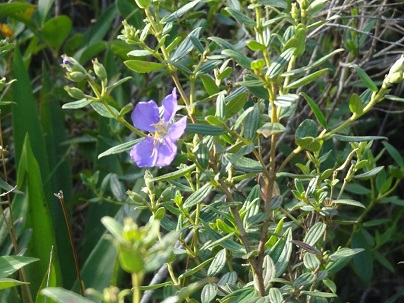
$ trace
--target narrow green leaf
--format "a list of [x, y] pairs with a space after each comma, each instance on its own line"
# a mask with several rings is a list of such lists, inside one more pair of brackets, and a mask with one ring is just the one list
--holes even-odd
[[374, 168], [367, 172], [360, 174], [354, 176], [354, 178], [363, 179], [371, 177], [377, 174], [382, 170], [383, 170], [384, 166], [381, 166]]
[[283, 69], [288, 63], [292, 57], [295, 51], [295, 48], [290, 48], [285, 51], [277, 58], [272, 62], [271, 63], [266, 74], [272, 79], [276, 77], [281, 73]]
[[312, 272], [307, 272], [302, 274], [294, 281], [293, 282], [293, 286], [294, 288], [298, 288], [312, 284], [315, 280], [316, 279], [316, 275], [311, 273]]
[[281, 133], [285, 131], [285, 127], [280, 123], [273, 123], [267, 122], [269, 123], [266, 123], [261, 127], [257, 130], [257, 133], [261, 134], [266, 138], [267, 138], [275, 134], [277, 134]]
[[148, 50], [133, 50], [127, 53], [128, 56], [141, 57], [151, 55], [153, 54]]
[[7, 278], [0, 278], [0, 290], [1, 290], [17, 286], [27, 284], [29, 284], [29, 282], [24, 282], [13, 279]]
[[326, 68], [315, 72], [300, 79], [291, 83], [286, 87], [289, 89], [293, 89], [301, 87], [310, 83], [321, 76], [330, 69]]
[[355, 249], [347, 248], [341, 248], [336, 252], [330, 255], [329, 259], [333, 261], [335, 261], [341, 259], [346, 259], [351, 257], [365, 250], [362, 248], [353, 248]]
[[238, 50], [226, 49], [222, 51], [222, 55], [223, 54], [230, 57], [236, 61], [239, 65], [247, 69], [250, 69], [250, 64], [251, 66], [252, 59], [251, 59], [247, 57], [239, 51]]
[[78, 109], [82, 108], [86, 106], [92, 102], [92, 100], [86, 99], [82, 99], [80, 100], [71, 102], [63, 104], [62, 107], [64, 109]]
[[337, 140], [345, 142], [363, 142], [377, 140], [386, 140], [389, 138], [382, 136], [349, 136], [337, 134], [334, 134], [333, 137], [334, 138]]
[[22, 256], [1, 256], [0, 259], [0, 278], [4, 278], [12, 274], [17, 271], [21, 268], [31, 263], [39, 260], [38, 258], [34, 258]]
[[363, 69], [356, 65], [353, 66], [362, 81], [363, 84], [372, 91], [377, 93], [378, 89], [376, 85], [367, 74]]
[[318, 240], [322, 237], [326, 229], [326, 224], [325, 224], [321, 222], [318, 222], [312, 226], [304, 237], [303, 242], [307, 243], [307, 244], [312, 246], [316, 244]]
[[316, 290], [312, 291], [307, 291], [303, 290], [302, 292], [301, 290], [301, 294], [307, 295], [313, 297], [330, 298], [334, 298], [339, 297], [336, 294], [332, 293], [321, 292]]
[[404, 163], [403, 158], [400, 154], [397, 149], [396, 149], [390, 144], [386, 141], [383, 141], [382, 144], [383, 144], [390, 155], [394, 160], [397, 165], [401, 168], [403, 168], [404, 167]]
[[249, 27], [253, 28], [256, 24], [256, 23], [253, 19], [249, 18], [246, 14], [244, 14], [239, 11], [235, 9], [229, 8], [231, 7], [226, 7], [225, 10], [235, 19], [239, 22]]
[[385, 94], [385, 98], [393, 101], [400, 102], [404, 102], [404, 98], [399, 97], [392, 95], [387, 94], [386, 96]]
[[206, 91], [209, 95], [214, 95], [218, 93], [219, 93], [220, 89], [219, 88], [216, 84], [214, 80], [210, 75], [204, 74], [202, 75], [200, 75], [201, 80], [204, 87]]
[[218, 290], [217, 284], [215, 284], [209, 283], [203, 287], [201, 294], [201, 302], [204, 303], [208, 303], [210, 302], [216, 297]]
[[165, 68], [165, 65], [161, 63], [145, 61], [137, 60], [128, 60], [124, 61], [124, 63], [128, 68], [138, 73], [146, 73], [156, 71]]
[[[113, 107], [107, 104], [107, 105], [102, 104], [98, 102], [92, 102], [90, 105], [99, 115], [108, 118], [113, 118], [119, 115], [119, 112]], [[108, 107], [110, 111], [109, 112], [105, 106], [107, 106]]]
[[182, 6], [176, 11], [172, 13], [167, 17], [162, 19], [160, 23], [164, 24], [178, 20], [180, 18], [194, 7], [201, 1], [199, 0], [194, 0]]
[[204, 135], [209, 135], [216, 136], [224, 134], [227, 131], [221, 127], [213, 125], [205, 124], [200, 124], [197, 123], [193, 124], [187, 124], [185, 131], [191, 133], [199, 134]]
[[151, 181], [153, 182], [170, 181], [175, 180], [190, 173], [191, 172], [197, 167], [195, 166], [197, 165], [193, 164], [192, 165], [184, 167], [173, 172], [169, 173], [159, 176], [152, 178]]
[[193, 275], [194, 274], [198, 272], [208, 265], [211, 261], [212, 263], [213, 258], [209, 258], [195, 267], [186, 271], [178, 277], [178, 279], [182, 279]]
[[325, 130], [326, 128], [327, 130], [328, 126], [327, 122], [321, 110], [317, 104], [318, 103], [315, 103], [313, 99], [305, 93], [301, 91], [300, 95], [301, 95], [305, 98], [313, 112], [316, 118], [320, 124]]
[[45, 296], [52, 299], [53, 300], [58, 303], [67, 303], [65, 302], [74, 303], [95, 303], [95, 302], [85, 298], [73, 292], [62, 288], [56, 287], [49, 287], [42, 290], [41, 293]]
[[299, 98], [299, 96], [295, 94], [287, 94], [283, 95], [278, 95], [275, 100], [275, 104], [280, 107], [288, 107], [295, 103]]
[[227, 250], [223, 249], [219, 251], [214, 258], [207, 272], [208, 277], [209, 276], [213, 276], [217, 274], [223, 269], [226, 264], [226, 251]]
[[171, 57], [171, 61], [178, 61], [182, 59], [187, 56], [188, 53], [193, 49], [194, 45], [192, 42], [191, 37], [197, 38], [198, 40], [201, 31], [202, 29], [201, 27], [197, 27], [189, 33], [187, 37], [183, 40], [174, 53]]
[[229, 118], [233, 116], [241, 110], [244, 106], [247, 101], [247, 93], [245, 92], [245, 88], [241, 87], [241, 89], [239, 88], [233, 93], [225, 97], [226, 103], [226, 117], [224, 118]]
[[29, 9], [34, 9], [36, 5], [22, 2], [14, 2], [12, 3], [4, 3], [0, 4], [0, 17], [7, 17], [16, 13]]
[[262, 168], [261, 164], [257, 161], [246, 157], [236, 155], [229, 153], [228, 153], [223, 156], [237, 169], [240, 170], [247, 172], [262, 172]]
[[204, 185], [199, 189], [190, 195], [185, 201], [183, 205], [184, 209], [185, 208], [191, 207], [197, 204], [202, 202], [208, 195], [211, 191], [213, 187], [210, 183], [207, 183]]
[[332, 201], [333, 203], [338, 204], [349, 205], [359, 207], [366, 209], [366, 207], [361, 203], [357, 201], [349, 199], [337, 199]]
[[128, 151], [129, 150], [137, 143], [143, 139], [144, 138], [139, 138], [134, 140], [120, 144], [111, 148], [110, 148], [107, 150], [98, 155], [98, 159], [109, 155], [116, 154]]
[[276, 277], [280, 277], [283, 273], [289, 263], [292, 251], [292, 242], [291, 244], [292, 236], [292, 231], [289, 227], [284, 233], [282, 238], [280, 238], [274, 246], [270, 249], [269, 255], [275, 263], [276, 267]]

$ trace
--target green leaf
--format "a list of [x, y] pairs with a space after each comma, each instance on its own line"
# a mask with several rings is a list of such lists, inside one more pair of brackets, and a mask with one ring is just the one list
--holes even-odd
[[293, 89], [301, 87], [310, 83], [321, 76], [330, 69], [326, 68], [315, 72], [300, 79], [291, 83], [286, 87], [289, 89]]
[[292, 57], [295, 51], [295, 48], [290, 48], [285, 51], [277, 58], [272, 62], [271, 63], [266, 74], [272, 79], [276, 77], [282, 72], [283, 68], [287, 65], [289, 61]]
[[0, 17], [9, 17], [9, 16], [19, 12], [22, 11], [24, 11], [28, 9], [34, 9], [36, 5], [27, 3], [19, 2], [14, 2], [12, 3], [4, 3], [0, 4]]
[[354, 178], [363, 179], [365, 179], [373, 176], [377, 174], [382, 170], [383, 170], [384, 166], [380, 166], [375, 168], [374, 168], [367, 172], [360, 174], [354, 176]]
[[[259, 125], [260, 119], [260, 115], [259, 110], [257, 106], [254, 106], [252, 109], [251, 107], [244, 113], [248, 112], [247, 113], [242, 121], [243, 121], [243, 137], [247, 140], [253, 140], [256, 138], [257, 134], [257, 130]], [[243, 114], [239, 116], [241, 117], [240, 118], [244, 115]]]
[[253, 28], [256, 24], [256, 22], [252, 19], [247, 16], [247, 15], [242, 13], [238, 10], [227, 7], [224, 9], [235, 19], [239, 22], [249, 27]]
[[40, 17], [41, 21], [41, 24], [45, 24], [44, 23], [48, 14], [54, 3], [54, 0], [38, 0], [38, 13]]
[[172, 13], [167, 17], [163, 18], [161, 21], [162, 24], [164, 24], [178, 20], [180, 18], [194, 7], [201, 1], [199, 0], [194, 0], [182, 6], [176, 11]]
[[404, 98], [399, 97], [392, 95], [386, 94], [388, 95], [383, 96], [387, 99], [398, 102], [404, 102]]
[[219, 88], [216, 84], [214, 80], [210, 75], [204, 74], [202, 75], [200, 75], [201, 80], [204, 87], [206, 91], [209, 95], [214, 95], [218, 93], [219, 93], [220, 89]]
[[141, 50], [133, 50], [127, 53], [128, 56], [141, 57], [151, 55], [153, 54], [148, 50], [143, 50], [143, 49]]
[[17, 271], [21, 268], [31, 263], [39, 260], [38, 258], [34, 258], [21, 256], [1, 256], [0, 259], [0, 278], [4, 278], [12, 274]]
[[397, 165], [401, 168], [403, 168], [404, 166], [404, 162], [402, 157], [398, 151], [398, 150], [393, 147], [392, 145], [385, 141], [382, 142], [382, 143], [390, 155], [394, 160]]
[[302, 274], [294, 281], [293, 282], [293, 287], [297, 289], [303, 286], [306, 286], [311, 284], [315, 281], [316, 277], [316, 275], [315, 275], [310, 272], [307, 272]]
[[216, 136], [224, 134], [227, 131], [221, 127], [213, 125], [205, 124], [200, 124], [197, 123], [193, 124], [187, 124], [185, 131], [191, 133], [199, 134], [204, 135], [209, 135]]
[[216, 297], [218, 290], [217, 284], [215, 284], [209, 283], [203, 287], [201, 294], [201, 302], [204, 303], [208, 303], [210, 302]]
[[360, 96], [353, 92], [349, 100], [349, 108], [352, 113], [360, 116], [361, 115], [363, 114], [363, 105]]
[[247, 57], [239, 51], [237, 50], [230, 49], [226, 49], [222, 51], [222, 54], [230, 57], [236, 61], [239, 65], [247, 69], [250, 69], [250, 64], [251, 66], [252, 59], [251, 59]]
[[207, 275], [210, 276], [214, 276], [220, 272], [224, 267], [226, 264], [226, 251], [227, 250], [223, 249], [219, 251], [214, 258], [207, 272]]
[[294, 104], [299, 98], [299, 96], [295, 94], [287, 94], [283, 95], [278, 95], [275, 100], [275, 104], [280, 107], [288, 107]]
[[82, 108], [86, 106], [92, 102], [94, 101], [87, 99], [82, 99], [80, 100], [71, 102], [63, 104], [62, 107], [64, 109], [78, 109]]
[[262, 168], [261, 164], [257, 161], [246, 157], [236, 155], [234, 154], [228, 153], [223, 156], [237, 169], [240, 170], [247, 172], [262, 172]]
[[161, 63], [153, 62], [138, 60], [128, 60], [124, 61], [124, 63], [128, 68], [138, 73], [147, 73], [163, 69], [165, 68], [165, 65]]
[[[27, 218], [24, 228], [32, 228], [32, 234], [31, 243], [25, 255], [39, 258], [39, 261], [33, 264], [25, 269], [27, 279], [31, 284], [31, 289], [36, 294], [41, 284], [41, 280], [37, 277], [44, 277], [48, 271], [49, 265], [49, 256], [56, 242], [54, 232], [54, 226], [52, 220], [51, 213], [46, 202], [40, 169], [32, 150], [28, 133], [25, 139], [17, 173], [17, 185], [19, 189], [25, 193], [25, 195], [16, 195], [12, 202], [22, 206], [27, 213], [23, 216]], [[50, 286], [58, 286], [62, 284], [61, 272], [59, 264], [59, 258], [57, 253], [53, 253], [52, 264], [54, 267], [50, 280]]]
[[301, 95], [305, 98], [313, 112], [316, 118], [320, 124], [325, 130], [326, 128], [327, 130], [328, 126], [327, 122], [321, 110], [317, 104], [318, 103], [315, 103], [313, 99], [305, 93], [301, 91], [300, 95]]
[[304, 238], [303, 241], [304, 242], [307, 244], [312, 246], [316, 244], [318, 240], [322, 237], [326, 229], [326, 224], [325, 224], [321, 222], [318, 222], [312, 226], [307, 233]]
[[345, 142], [364, 142], [376, 140], [385, 140], [389, 139], [383, 136], [349, 136], [337, 134], [334, 134], [333, 137], [334, 138], [337, 140]]
[[260, 43], [254, 40], [251, 40], [246, 43], [248, 47], [249, 48], [254, 51], [261, 51], [265, 49], [266, 47]]
[[374, 262], [371, 251], [373, 248], [371, 244], [367, 238], [367, 231], [362, 229], [354, 233], [352, 237], [352, 241], [351, 246], [353, 251], [359, 251], [362, 253], [353, 256], [353, 266], [357, 274], [362, 282], [368, 287], [372, 281], [373, 275], [373, 268]]
[[64, 15], [59, 16], [54, 18], [50, 20], [45, 23], [42, 29], [42, 33], [47, 44], [49, 44], [53, 49], [58, 50], [61, 46], [68, 36], [71, 30], [72, 26], [72, 22], [70, 18]]
[[266, 138], [267, 138], [275, 134], [283, 133], [285, 131], [285, 127], [280, 123], [273, 123], [267, 122], [269, 123], [266, 123], [261, 127], [257, 130], [257, 133], [261, 134]]
[[105, 151], [98, 155], [98, 159], [109, 155], [116, 154], [128, 151], [129, 150], [137, 143], [143, 139], [144, 138], [139, 138], [134, 140], [117, 145]]
[[195, 163], [194, 165], [193, 163], [192, 165], [181, 168], [173, 172], [169, 173], [159, 176], [152, 178], [151, 177], [151, 182], [171, 181], [179, 178], [188, 174], [193, 171], [196, 167]]
[[349, 199], [337, 199], [332, 201], [333, 203], [338, 204], [349, 205], [359, 207], [366, 209], [366, 207], [361, 203], [357, 201]]
[[280, 303], [284, 302], [284, 300], [283, 296], [281, 292], [278, 288], [273, 287], [271, 288], [270, 288], [268, 293], [268, 297], [270, 301], [270, 303]]
[[263, 266], [263, 280], [265, 288], [268, 289], [271, 285], [272, 280], [275, 278], [276, 272], [276, 267], [274, 262], [269, 255], [267, 255], [264, 257]]
[[205, 267], [211, 262], [213, 258], [210, 258], [201, 263], [195, 267], [191, 269], [187, 270], [182, 274], [178, 277], [178, 279], [182, 279], [193, 275], [204, 268]]
[[353, 248], [355, 249], [347, 248], [340, 248], [338, 251], [330, 255], [329, 259], [333, 261], [339, 260], [342, 259], [349, 259], [353, 256], [364, 251], [364, 249], [362, 248]]
[[185, 201], [183, 205], [184, 209], [185, 208], [191, 207], [197, 204], [202, 202], [208, 195], [211, 191], [213, 187], [210, 183], [207, 183], [204, 185], [199, 189], [190, 195]]
[[226, 117], [224, 118], [229, 118], [233, 116], [241, 110], [244, 106], [247, 101], [247, 95], [246, 90], [244, 87], [240, 87], [233, 91], [230, 95], [226, 96], [225, 100], [226, 102]]
[[320, 261], [316, 255], [311, 253], [305, 253], [304, 256], [303, 260], [304, 264], [305, 267], [310, 270], [313, 271], [318, 268], [319, 265], [321, 264]]
[[27, 284], [29, 284], [29, 282], [24, 282], [13, 279], [7, 278], [0, 278], [0, 290], [1, 290], [17, 286]]
[[284, 233], [282, 238], [280, 238], [274, 246], [270, 249], [269, 255], [275, 263], [276, 267], [276, 272], [275, 276], [280, 277], [283, 273], [289, 263], [292, 251], [292, 242], [291, 244], [292, 236], [292, 229], [288, 228]]
[[74, 303], [95, 303], [95, 302], [85, 298], [71, 291], [62, 288], [56, 287], [49, 287], [42, 290], [41, 293], [45, 296], [52, 299], [53, 300], [58, 303], [67, 303], [65, 302]]
[[305, 290], [301, 291], [301, 294], [307, 295], [313, 297], [330, 298], [334, 298], [339, 297], [336, 294], [332, 293], [321, 292], [316, 290], [312, 291], [308, 291]]
[[367, 74], [363, 69], [356, 65], [353, 66], [362, 81], [363, 84], [372, 91], [377, 93], [378, 89], [376, 85]]
[[169, 60], [174, 61], [178, 61], [182, 59], [187, 56], [189, 52], [193, 49], [194, 45], [192, 42], [191, 37], [198, 39], [201, 31], [202, 29], [201, 27], [197, 27], [189, 33], [187, 37], [183, 40]]

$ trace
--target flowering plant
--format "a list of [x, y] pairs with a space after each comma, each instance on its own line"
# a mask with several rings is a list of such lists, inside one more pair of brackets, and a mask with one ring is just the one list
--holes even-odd
[[157, 107], [156, 102], [152, 100], [148, 102], [139, 102], [136, 106], [131, 116], [134, 126], [141, 130], [153, 133], [153, 135], [147, 137], [133, 147], [130, 153], [131, 157], [139, 167], [160, 167], [170, 165], [176, 155], [177, 149], [176, 141], [181, 137], [185, 130], [187, 117], [183, 117], [178, 122], [173, 122], [174, 116], [177, 110], [177, 101], [176, 88], [174, 88], [171, 94], [165, 97], [161, 107]]

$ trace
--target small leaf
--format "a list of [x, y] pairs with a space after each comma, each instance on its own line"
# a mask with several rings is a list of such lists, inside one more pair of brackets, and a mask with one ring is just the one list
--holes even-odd
[[393, 147], [392, 145], [385, 141], [383, 141], [382, 144], [383, 144], [390, 155], [394, 160], [397, 165], [401, 168], [403, 168], [404, 166], [404, 162], [402, 157], [398, 151], [398, 150]]
[[234, 166], [234, 168], [247, 172], [262, 172], [262, 168], [261, 164], [257, 161], [246, 157], [240, 156], [235, 155], [230, 153], [226, 153], [224, 157]]
[[383, 136], [349, 136], [337, 134], [334, 134], [333, 137], [334, 138], [337, 140], [345, 142], [364, 142], [376, 140], [385, 140], [389, 139]]
[[176, 11], [172, 13], [167, 17], [162, 19], [161, 22], [163, 24], [175, 21], [179, 19], [180, 18], [194, 7], [201, 1], [199, 0], [194, 0], [182, 6]]
[[261, 134], [266, 138], [267, 138], [275, 134], [277, 134], [281, 133], [285, 131], [285, 127], [280, 123], [273, 123], [267, 122], [269, 123], [266, 123], [261, 127], [257, 130], [257, 133]]
[[138, 139], [123, 143], [108, 149], [108, 150], [105, 151], [98, 155], [98, 159], [109, 155], [116, 154], [128, 151], [129, 150], [137, 143], [143, 139], [144, 138], [138, 138]]
[[204, 303], [208, 303], [212, 301], [216, 296], [218, 291], [218, 288], [216, 284], [209, 283], [203, 287], [201, 294], [201, 302]]
[[295, 94], [287, 94], [283, 95], [278, 95], [274, 101], [277, 106], [282, 107], [288, 107], [295, 103], [299, 98], [299, 96]]
[[156, 71], [165, 68], [165, 65], [161, 63], [145, 61], [137, 60], [128, 60], [124, 61], [124, 63], [128, 68], [138, 73], [146, 73]]
[[301, 92], [300, 95], [301, 95], [305, 98], [313, 112], [316, 118], [320, 124], [325, 130], [326, 128], [327, 130], [328, 126], [327, 122], [321, 110], [317, 104], [318, 103], [315, 103], [313, 99], [303, 92]]
[[349, 108], [352, 113], [360, 116], [363, 112], [363, 105], [360, 96], [353, 92], [349, 100]]
[[303, 286], [306, 286], [311, 284], [315, 281], [316, 277], [317, 276], [311, 273], [312, 272], [308, 272], [300, 275], [293, 283], [293, 287], [297, 289]]
[[269, 289], [268, 297], [270, 301], [270, 303], [280, 303], [284, 302], [284, 300], [283, 296], [281, 292], [278, 288], [273, 287]]
[[333, 298], [337, 297], [337, 295], [333, 293], [329, 293], [317, 291], [318, 290], [311, 291], [307, 291], [303, 290], [302, 292], [301, 290], [301, 294], [304, 294], [313, 297], [329, 298]]
[[307, 233], [304, 238], [303, 241], [309, 245], [315, 245], [317, 242], [323, 235], [326, 229], [326, 224], [325, 224], [321, 222], [318, 222], [312, 226]]
[[333, 203], [338, 204], [349, 205], [359, 207], [366, 209], [366, 207], [361, 203], [357, 201], [349, 199], [337, 199], [332, 201]]
[[363, 69], [356, 65], [353, 65], [354, 68], [358, 74], [360, 78], [367, 88], [368, 88], [372, 91], [377, 93], [378, 89], [376, 85], [367, 74]]
[[392, 95], [386, 94], [388, 95], [383, 96], [387, 99], [398, 102], [404, 102], [404, 98], [399, 97]]
[[349, 259], [353, 256], [365, 250], [362, 248], [353, 248], [355, 249], [347, 248], [341, 248], [336, 252], [331, 255], [330, 255], [329, 259], [333, 261], [335, 261], [341, 259]]
[[227, 131], [221, 127], [213, 125], [205, 124], [200, 124], [194, 123], [196, 124], [187, 124], [185, 131], [191, 133], [199, 134], [204, 135], [209, 135], [216, 136], [224, 134]]
[[200, 33], [202, 29], [201, 27], [197, 27], [189, 33], [185, 39], [183, 40], [174, 53], [170, 59], [172, 60], [170, 61], [178, 61], [182, 59], [193, 49], [194, 45], [192, 42], [191, 37], [199, 38]]
[[151, 177], [151, 182], [170, 181], [175, 180], [179, 178], [188, 174], [196, 168], [196, 166], [197, 165], [193, 164], [192, 165], [181, 168], [173, 172], [169, 173], [159, 176], [152, 178]]
[[62, 288], [56, 287], [49, 287], [42, 290], [41, 293], [45, 296], [52, 299], [53, 300], [57, 303], [67, 303], [65, 302], [74, 303], [94, 303], [94, 301], [92, 301], [81, 296], [71, 291]]
[[247, 69], [250, 69], [250, 67], [252, 60], [244, 55], [239, 51], [230, 49], [226, 49], [222, 51], [222, 55], [223, 54], [232, 58], [239, 64], [243, 67]]
[[141, 57], [151, 55], [153, 54], [148, 50], [133, 50], [127, 53], [128, 56]]
[[92, 102], [92, 100], [86, 99], [82, 99], [80, 100], [71, 102], [63, 104], [62, 107], [64, 109], [78, 109], [82, 108], [86, 106]]
[[383, 170], [384, 166], [380, 166], [375, 168], [374, 168], [367, 172], [360, 174], [354, 176], [354, 178], [364, 179], [367, 178], [371, 177], [377, 174], [382, 170]]
[[295, 51], [295, 48], [290, 48], [285, 51], [277, 58], [272, 62], [271, 63], [266, 74], [272, 79], [279, 75], [292, 57]]
[[0, 278], [0, 290], [17, 286], [27, 284], [29, 284], [29, 282], [24, 282], [13, 279], [7, 278]]
[[248, 27], [253, 27], [257, 24], [256, 23], [253, 19], [249, 18], [246, 14], [244, 14], [239, 11], [238, 10], [227, 7], [224, 9], [235, 19], [239, 22], [247, 26]]
[[200, 78], [204, 87], [206, 91], [209, 95], [214, 95], [220, 92], [220, 90], [216, 84], [214, 80], [210, 75], [204, 74], [199, 76], [201, 77]]
[[210, 183], [207, 183], [204, 185], [199, 189], [190, 195], [185, 201], [183, 205], [184, 209], [185, 208], [191, 207], [197, 204], [202, 202], [208, 195], [211, 191], [213, 187]]
[[313, 138], [317, 136], [318, 131], [316, 122], [310, 119], [307, 119], [302, 122], [301, 123], [298, 127], [295, 134], [296, 141], [307, 137], [313, 137]]
[[326, 68], [315, 72], [300, 79], [294, 82], [290, 83], [287, 87], [289, 89], [293, 89], [301, 87], [310, 83], [321, 76], [330, 69]]
[[220, 272], [224, 267], [226, 264], [226, 251], [227, 250], [223, 249], [219, 251], [214, 258], [207, 272], [207, 275], [210, 276], [214, 276]]
[[[93, 109], [100, 115], [107, 118], [113, 118], [119, 115], [119, 113], [116, 109], [111, 106], [107, 104], [105, 105], [98, 102], [93, 102], [90, 104]], [[109, 111], [107, 110], [106, 106], [108, 107]]]

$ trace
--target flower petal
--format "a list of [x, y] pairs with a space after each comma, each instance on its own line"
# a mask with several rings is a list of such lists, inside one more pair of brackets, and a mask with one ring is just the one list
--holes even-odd
[[131, 115], [132, 121], [135, 127], [141, 130], [152, 132], [156, 131], [155, 127], [151, 125], [160, 122], [158, 106], [155, 101], [152, 100], [148, 102], [139, 102], [136, 106], [134, 110]]
[[170, 125], [168, 130], [167, 137], [171, 139], [171, 140], [175, 142], [177, 140], [182, 136], [185, 130], [187, 121], [187, 117], [185, 116], [176, 122]]
[[135, 145], [130, 151], [130, 155], [133, 161], [140, 167], [151, 167], [156, 166], [155, 164], [157, 160], [158, 153], [155, 149], [154, 140], [154, 138], [149, 136]]
[[167, 166], [171, 164], [175, 157], [177, 152], [177, 146], [174, 141], [172, 141], [168, 138], [164, 139], [163, 140], [163, 141], [158, 144], [157, 149], [157, 159], [154, 165], [154, 166], [159, 167]]
[[175, 86], [171, 94], [166, 96], [162, 102], [163, 118], [162, 116], [164, 122], [167, 122], [171, 120], [174, 116], [177, 110], [177, 104], [178, 106], [176, 89]]

